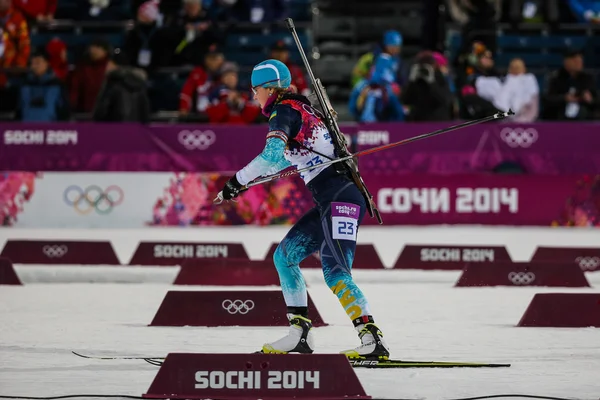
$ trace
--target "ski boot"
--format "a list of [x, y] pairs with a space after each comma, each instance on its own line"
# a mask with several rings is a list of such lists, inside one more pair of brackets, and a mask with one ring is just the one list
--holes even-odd
[[261, 352], [267, 354], [303, 353], [308, 354], [313, 353], [314, 349], [314, 341], [312, 333], [312, 321], [302, 315], [287, 314], [290, 324], [290, 329], [287, 335], [280, 339], [272, 343], [264, 344]]
[[376, 326], [371, 317], [369, 322], [363, 324], [359, 324], [355, 327], [359, 333], [358, 336], [361, 341], [361, 345], [356, 348], [340, 352], [351, 359], [372, 359], [387, 360], [390, 354], [388, 345], [384, 342], [382, 331]]

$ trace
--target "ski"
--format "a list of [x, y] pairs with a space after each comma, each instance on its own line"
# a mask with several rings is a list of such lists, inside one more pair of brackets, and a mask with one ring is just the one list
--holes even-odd
[[350, 364], [355, 368], [387, 369], [400, 368], [493, 368], [510, 367], [512, 364], [474, 363], [476, 362], [458, 362], [436, 361], [419, 361], [397, 360], [390, 359], [386, 360], [373, 360], [353, 359], [349, 359]]
[[91, 355], [87, 355], [75, 352], [76, 351], [70, 351], [75, 355], [79, 357], [88, 359], [105, 360], [160, 360], [164, 360], [166, 357], [152, 357], [130, 356], [105, 356]]
[[[479, 363], [471, 362], [426, 361], [390, 360], [376, 360], [348, 359], [353, 368], [387, 369], [400, 368], [497, 368], [510, 367], [512, 364]], [[129, 356], [104, 356], [86, 355], [71, 351], [75, 355], [86, 359], [107, 360], [142, 360], [154, 366], [161, 366], [166, 357], [151, 357]]]

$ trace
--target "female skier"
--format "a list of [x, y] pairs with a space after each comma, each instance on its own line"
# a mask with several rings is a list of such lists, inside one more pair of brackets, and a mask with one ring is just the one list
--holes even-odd
[[287, 315], [291, 326], [288, 334], [279, 340], [262, 345], [262, 353], [312, 353], [314, 349], [311, 320], [308, 319], [307, 295], [306, 286], [299, 267], [300, 262], [313, 253], [319, 250], [326, 283], [337, 297], [358, 332], [362, 344], [354, 349], [341, 352], [351, 358], [388, 359], [389, 350], [380, 330], [375, 324], [366, 298], [354, 282], [351, 273], [351, 268], [354, 257], [358, 227], [365, 213], [366, 206], [363, 196], [351, 178], [337, 172], [334, 167], [318, 167], [324, 160], [335, 158], [333, 141], [317, 110], [313, 108], [306, 97], [296, 94], [290, 89], [291, 77], [290, 72], [284, 64], [276, 60], [266, 60], [253, 67], [251, 80], [254, 97], [260, 104], [263, 114], [269, 118], [269, 131], [266, 138], [266, 145], [262, 153], [232, 177], [225, 185], [220, 194], [224, 200], [230, 200], [246, 189], [245, 185], [260, 176], [275, 173], [290, 166], [298, 168], [316, 167], [300, 175], [313, 196], [316, 206], [305, 214], [291, 229], [274, 252], [274, 263], [279, 275], [281, 286], [287, 307]]

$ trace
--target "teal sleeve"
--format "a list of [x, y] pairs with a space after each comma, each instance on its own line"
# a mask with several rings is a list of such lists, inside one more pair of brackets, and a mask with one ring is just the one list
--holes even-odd
[[245, 185], [260, 176], [274, 173], [284, 169], [292, 165], [284, 158], [284, 153], [286, 145], [285, 141], [278, 137], [269, 137], [263, 150], [259, 155], [244, 168], [237, 172], [236, 177], [239, 183]]

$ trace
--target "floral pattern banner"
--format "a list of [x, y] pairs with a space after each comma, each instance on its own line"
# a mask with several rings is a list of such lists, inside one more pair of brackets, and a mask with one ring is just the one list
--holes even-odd
[[[0, 214], [3, 226], [42, 227], [67, 227], [139, 228], [145, 226], [256, 225], [291, 225], [298, 221], [314, 205], [311, 194], [298, 176], [286, 178], [253, 187], [242, 193], [233, 201], [214, 205], [213, 200], [232, 175], [212, 173], [48, 173], [6, 172], [0, 175]], [[561, 226], [600, 227], [600, 175], [461, 174], [444, 175], [422, 174], [373, 174], [366, 172], [363, 176], [383, 217], [384, 225], [416, 225], [465, 224], [523, 226]], [[362, 225], [377, 225], [376, 219], [366, 216]], [[111, 211], [100, 213], [106, 206]], [[74, 198], [69, 193], [80, 194]], [[84, 207], [88, 212], [81, 212]]]
[[233, 201], [215, 205], [213, 201], [217, 194], [222, 188], [230, 177], [229, 175], [192, 173], [178, 173], [171, 179], [169, 187], [165, 188], [164, 194], [158, 199], [154, 207], [152, 225], [240, 225], [244, 224], [267, 225], [294, 224], [312, 205], [312, 197], [299, 178], [284, 179], [253, 187], [242, 193]]

